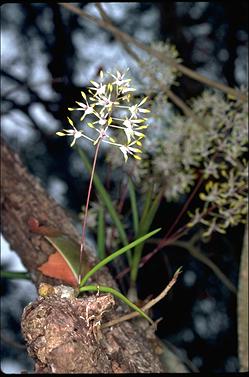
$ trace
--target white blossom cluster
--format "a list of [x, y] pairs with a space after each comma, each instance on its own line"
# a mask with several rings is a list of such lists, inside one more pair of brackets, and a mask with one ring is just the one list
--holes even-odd
[[[180, 76], [180, 72], [169, 64], [162, 62], [152, 55], [149, 55], [140, 62], [141, 69], [140, 74], [147, 93], [150, 94], [151, 92], [158, 91], [158, 85], [157, 81], [162, 82], [165, 86], [170, 87], [177, 84], [177, 77]], [[152, 43], [151, 47], [159, 52], [164, 53], [166, 57], [173, 60], [178, 63], [182, 61], [176, 48], [176, 47], [168, 42], [162, 42], [161, 41]]]
[[[122, 152], [126, 162], [129, 154], [137, 159], [141, 159], [140, 154], [142, 153], [141, 148], [142, 145], [141, 140], [145, 136], [143, 132], [148, 126], [144, 123], [147, 119], [143, 117], [143, 114], [148, 113], [148, 109], [141, 107], [146, 102], [147, 97], [143, 98], [139, 103], [134, 103], [134, 99], [131, 94], [137, 89], [130, 87], [130, 79], [125, 78], [125, 74], [117, 71], [116, 75], [110, 73], [104, 74], [101, 70], [100, 77], [100, 82], [91, 81], [92, 87], [88, 88], [88, 97], [82, 90], [81, 94], [83, 98], [82, 102], [75, 101], [78, 107], [67, 109], [70, 111], [80, 111], [83, 113], [80, 119], [83, 123], [79, 130], [76, 128], [72, 119], [68, 117], [68, 121], [72, 129], [65, 129], [56, 133], [59, 136], [69, 136], [73, 137], [71, 147], [75, 144], [76, 140], [82, 137], [90, 141], [95, 145], [99, 142], [103, 142], [116, 147]], [[90, 129], [95, 131], [96, 136], [92, 136]], [[86, 122], [86, 118], [91, 118], [91, 121]]]
[[[157, 191], [163, 189], [166, 201], [178, 201], [183, 194], [189, 193], [196, 183], [198, 177], [203, 177], [203, 189], [199, 196], [203, 204], [203, 208], [198, 208], [195, 214], [190, 214], [191, 218], [189, 227], [201, 222], [206, 229], [204, 236], [208, 236], [214, 231], [224, 233], [226, 228], [245, 221], [247, 210], [248, 172], [248, 162], [246, 158], [248, 147], [248, 104], [237, 100], [227, 100], [219, 92], [204, 91], [200, 97], [192, 101], [192, 109], [201, 120], [202, 124], [195, 123], [191, 118], [174, 113], [167, 103], [167, 99], [161, 95], [155, 100], [151, 110], [150, 121], [154, 124], [148, 131], [147, 139], [144, 145], [144, 159], [136, 166], [130, 161], [129, 173], [131, 173], [143, 192], [156, 185]], [[111, 159], [113, 164], [117, 163], [117, 159], [113, 153]], [[168, 117], [165, 113], [166, 108], [168, 109]]]
[[238, 100], [227, 101], [221, 95], [204, 92], [202, 97], [194, 102], [194, 108], [201, 116], [205, 116], [208, 129], [206, 132], [206, 159], [202, 162], [201, 171], [206, 183], [203, 192], [200, 193], [200, 199], [205, 203], [201, 210], [202, 215], [200, 220], [200, 209], [196, 210], [195, 214], [189, 214], [192, 218], [188, 226], [194, 225], [197, 221], [204, 225], [206, 229], [202, 236], [209, 236], [215, 231], [221, 233], [225, 233], [228, 227], [237, 225], [240, 223], [245, 223], [248, 210], [248, 103]]

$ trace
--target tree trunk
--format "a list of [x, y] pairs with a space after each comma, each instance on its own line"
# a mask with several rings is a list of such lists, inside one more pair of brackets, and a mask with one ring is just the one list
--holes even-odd
[[[161, 363], [159, 357], [162, 350], [150, 326], [144, 319], [135, 319], [121, 323], [112, 327], [108, 327], [100, 331], [99, 324], [103, 316], [107, 321], [123, 314], [126, 307], [116, 300], [115, 309], [112, 295], [95, 295], [79, 298], [63, 293], [66, 288], [61, 286], [57, 287], [47, 294], [41, 294], [37, 301], [28, 305], [25, 309], [22, 318], [22, 329], [30, 356], [34, 358], [36, 363], [36, 372], [45, 373], [91, 373], [102, 372], [106, 373], [151, 372], [166, 372], [165, 368]], [[79, 235], [66, 213], [46, 192], [35, 178], [29, 174], [16, 154], [1, 140], [1, 167], [2, 177], [1, 181], [2, 233], [20, 257], [23, 263], [30, 272], [34, 283], [38, 287], [41, 282], [49, 282], [54, 286], [62, 282], [44, 277], [36, 268], [44, 263], [54, 250], [44, 237], [30, 232], [27, 223], [30, 217], [34, 217], [42, 224], [60, 229], [64, 233], [79, 241]], [[105, 285], [117, 289], [117, 285], [105, 267], [94, 277], [99, 285]], [[96, 262], [94, 255], [88, 246], [86, 250], [91, 265]]]
[[240, 366], [240, 372], [248, 372], [248, 222], [248, 218], [245, 228], [245, 232], [241, 256], [240, 269], [239, 277], [238, 298], [238, 305], [237, 303], [238, 311], [238, 350]]

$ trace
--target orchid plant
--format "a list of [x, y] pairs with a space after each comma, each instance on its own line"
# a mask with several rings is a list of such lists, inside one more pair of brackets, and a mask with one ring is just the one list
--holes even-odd
[[84, 123], [77, 129], [72, 119], [68, 116], [68, 121], [71, 128], [55, 133], [59, 136], [69, 136], [74, 138], [69, 146], [73, 147], [78, 139], [84, 138], [90, 141], [95, 148], [95, 152], [92, 166], [84, 216], [82, 224], [82, 233], [80, 249], [79, 271], [78, 275], [79, 291], [82, 292], [87, 290], [109, 292], [115, 295], [122, 300], [148, 320], [151, 321], [149, 317], [124, 296], [119, 292], [107, 287], [85, 286], [85, 284], [92, 274], [100, 268], [118, 256], [125, 252], [130, 252], [131, 248], [136, 246], [159, 231], [158, 229], [144, 235], [131, 243], [126, 245], [100, 262], [90, 271], [84, 276], [81, 274], [83, 261], [85, 256], [85, 246], [86, 230], [90, 198], [95, 169], [100, 146], [103, 142], [120, 150], [126, 163], [130, 156], [138, 160], [141, 160], [142, 146], [142, 140], [145, 136], [144, 131], [148, 126], [146, 123], [147, 119], [143, 116], [151, 111], [143, 107], [148, 97], [143, 98], [139, 103], [135, 103], [132, 94], [136, 89], [130, 86], [131, 79], [125, 77], [125, 73], [116, 72], [116, 75], [109, 73], [104, 74], [101, 70], [99, 82], [91, 81], [92, 86], [88, 88], [88, 96], [83, 90], [81, 93], [83, 99], [82, 102], [75, 101], [78, 107], [67, 109], [72, 112], [77, 111], [83, 112], [79, 120]]

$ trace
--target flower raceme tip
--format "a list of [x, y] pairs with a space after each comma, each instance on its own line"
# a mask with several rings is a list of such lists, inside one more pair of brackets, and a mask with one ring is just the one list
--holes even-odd
[[142, 144], [141, 140], [145, 137], [144, 131], [148, 126], [145, 122], [148, 120], [142, 115], [151, 111], [143, 107], [148, 97], [143, 98], [139, 103], [135, 103], [131, 93], [137, 89], [130, 87], [131, 79], [125, 77], [125, 73], [116, 72], [116, 75], [109, 73], [104, 74], [102, 70], [100, 73], [100, 82], [90, 81], [92, 86], [88, 88], [88, 95], [81, 90], [82, 102], [76, 101], [78, 107], [72, 108], [68, 108], [69, 111], [82, 111], [83, 115], [81, 116], [80, 121], [84, 121], [88, 117], [92, 118], [80, 129], [76, 128], [72, 119], [68, 116], [68, 121], [71, 127], [55, 133], [59, 136], [71, 136], [73, 139], [70, 146], [74, 145], [78, 139], [82, 137], [90, 141], [95, 145], [100, 142], [103, 142], [119, 148], [126, 162], [130, 155], [139, 160], [141, 159], [141, 151]]

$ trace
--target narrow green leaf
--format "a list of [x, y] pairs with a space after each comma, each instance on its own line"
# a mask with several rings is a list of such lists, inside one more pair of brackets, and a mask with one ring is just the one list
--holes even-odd
[[[152, 199], [152, 191], [151, 189], [147, 191], [145, 197], [145, 201], [143, 206], [143, 210], [140, 222], [140, 224], [143, 223], [143, 222], [147, 215], [147, 213], [150, 207]], [[140, 227], [141, 229], [141, 226]]]
[[[128, 244], [128, 239], [125, 232], [124, 227], [121, 221], [118, 213], [112, 203], [112, 200], [110, 196], [104, 187], [101, 181], [96, 172], [95, 172], [93, 180], [95, 186], [102, 201], [108, 210], [113, 222], [115, 225], [118, 231], [120, 239], [124, 246]], [[91, 165], [83, 150], [77, 147], [77, 150], [85, 166], [85, 167], [89, 174], [90, 174], [91, 170]], [[129, 264], [131, 264], [131, 256], [129, 252], [128, 251], [128, 256]]]
[[161, 230], [161, 228], [159, 228], [143, 236], [127, 245], [113, 253], [100, 262], [96, 265], [89, 271], [86, 274], [83, 278], [80, 283], [80, 287], [84, 285], [92, 275], [96, 272], [101, 268], [114, 259], [124, 253], [141, 243]]
[[104, 206], [101, 205], [99, 209], [98, 215], [98, 219], [97, 238], [97, 246], [98, 256], [100, 260], [103, 260], [105, 257], [105, 230], [104, 211]]
[[144, 229], [145, 227], [147, 232], [149, 228], [152, 223], [153, 220], [158, 209], [160, 203], [161, 197], [161, 193], [159, 193], [154, 199], [152, 204], [149, 209], [147, 213], [147, 215], [143, 220], [142, 224], [141, 224]]
[[89, 291], [98, 291], [106, 293], [110, 293], [117, 297], [134, 310], [138, 312], [141, 316], [148, 320], [152, 325], [153, 323], [153, 322], [151, 318], [143, 311], [139, 308], [127, 298], [122, 294], [118, 291], [112, 288], [104, 286], [99, 286], [89, 285], [79, 288], [80, 292]]
[[16, 279], [24, 279], [31, 280], [31, 277], [29, 272], [10, 271], [4, 271], [2, 269], [0, 273], [1, 277], [1, 278]]
[[[143, 216], [142, 215], [142, 219], [140, 223], [139, 228], [138, 235], [142, 233], [144, 233], [148, 231], [151, 225], [159, 206], [161, 197], [161, 196], [160, 192], [155, 198], [151, 206], [147, 208], [145, 212], [147, 214]], [[134, 286], [137, 276], [139, 264], [141, 257], [143, 249], [144, 244], [140, 244], [135, 248], [133, 257], [132, 262], [130, 278], [131, 280], [131, 286]]]
[[128, 184], [129, 194], [130, 196], [131, 206], [132, 212], [133, 222], [134, 232], [136, 236], [138, 232], [138, 230], [139, 220], [137, 206], [136, 195], [134, 186], [132, 181], [129, 177]]

